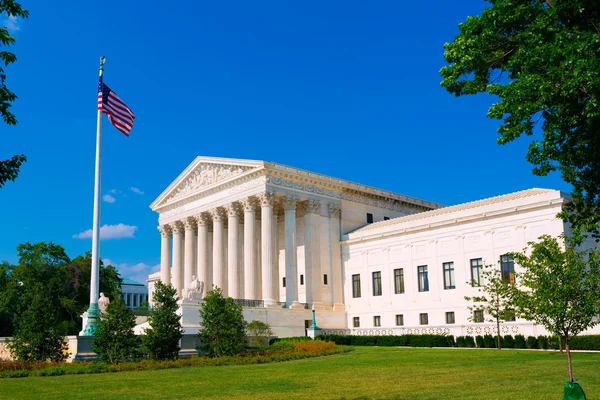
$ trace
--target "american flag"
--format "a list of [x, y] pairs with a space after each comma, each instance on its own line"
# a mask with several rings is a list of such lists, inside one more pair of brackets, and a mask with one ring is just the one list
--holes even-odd
[[134, 113], [129, 108], [107, 85], [103, 83], [101, 76], [100, 78], [98, 88], [98, 110], [101, 110], [106, 115], [113, 126], [125, 135], [128, 136], [132, 128], [135, 117]]

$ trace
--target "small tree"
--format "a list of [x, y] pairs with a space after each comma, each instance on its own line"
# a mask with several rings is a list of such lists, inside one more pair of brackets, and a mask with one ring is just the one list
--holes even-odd
[[67, 323], [58, 319], [58, 313], [51, 300], [47, 298], [42, 290], [30, 290], [27, 294], [27, 308], [15, 316], [15, 331], [12, 339], [8, 340], [8, 347], [14, 359], [31, 362], [44, 361], [60, 362], [65, 360], [68, 356], [68, 346], [64, 338], [66, 331]]
[[524, 272], [517, 274], [517, 283], [513, 288], [513, 294], [518, 313], [527, 319], [532, 320], [543, 326], [550, 332], [560, 337], [567, 353], [569, 381], [573, 382], [572, 364], [569, 344], [571, 339], [583, 331], [600, 323], [595, 317], [600, 309], [600, 254], [599, 249], [577, 250], [573, 242], [561, 235], [558, 239], [545, 235], [540, 237], [538, 242], [529, 242], [530, 255], [526, 254], [527, 249], [520, 253], [513, 254], [515, 261], [524, 268]]
[[[482, 276], [484, 282], [483, 286], [479, 286], [478, 290], [481, 295], [471, 297], [465, 296], [465, 300], [473, 302], [473, 305], [468, 307], [470, 313], [469, 320], [473, 322], [482, 322], [487, 319], [488, 322], [495, 322], [497, 329], [497, 348], [501, 350], [502, 346], [500, 335], [500, 323], [505, 321], [510, 315], [514, 315], [513, 309], [509, 294], [509, 288], [510, 283], [503, 280], [500, 269], [492, 265], [487, 265], [483, 267]], [[483, 315], [477, 315], [474, 311], [481, 311]]]
[[102, 361], [112, 363], [116, 363], [136, 358], [139, 354], [139, 346], [140, 342], [139, 337], [134, 334], [133, 330], [136, 324], [134, 314], [125, 304], [120, 296], [108, 304], [106, 313], [102, 313], [100, 317], [100, 323], [95, 334], [92, 348], [99, 356]]
[[180, 321], [181, 317], [176, 312], [178, 308], [176, 297], [176, 290], [170, 285], [165, 285], [159, 280], [154, 287], [153, 298], [153, 307], [150, 312], [148, 320], [151, 328], [146, 330], [145, 335], [142, 339], [144, 349], [152, 359], [158, 360], [173, 359], [178, 358], [180, 349], [180, 341], [183, 335], [183, 329]]
[[224, 355], [232, 355], [241, 353], [247, 347], [246, 324], [242, 314], [242, 307], [236, 304], [232, 298], [224, 298], [220, 289], [216, 288], [208, 292], [204, 299], [204, 303], [200, 309], [200, 315], [203, 327], [199, 333], [200, 345], [200, 349], [208, 355], [212, 357]]
[[269, 325], [261, 321], [254, 320], [248, 324], [247, 329], [249, 339], [249, 343], [254, 346], [264, 346], [268, 345], [270, 336], [272, 335], [272, 331]]

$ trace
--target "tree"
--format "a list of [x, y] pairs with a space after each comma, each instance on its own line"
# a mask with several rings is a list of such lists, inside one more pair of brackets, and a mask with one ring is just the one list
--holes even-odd
[[137, 358], [139, 354], [139, 346], [140, 342], [139, 337], [134, 334], [133, 330], [136, 324], [136, 320], [133, 313], [125, 304], [120, 296], [110, 302], [105, 313], [101, 313], [100, 318], [100, 322], [95, 333], [92, 348], [99, 356], [102, 361], [110, 363], [117, 363]]
[[224, 298], [221, 289], [216, 288], [208, 292], [200, 309], [200, 317], [202, 321], [202, 328], [199, 333], [200, 344], [200, 348], [203, 352], [211, 357], [226, 355], [233, 355], [238, 354], [245, 350], [247, 345], [246, 328], [246, 322], [243, 317], [242, 312], [242, 307], [236, 304], [232, 298]]
[[[11, 103], [18, 98], [13, 92], [9, 90], [5, 83], [6, 75], [4, 68], [17, 60], [15, 54], [7, 51], [0, 51], [0, 113], [5, 123], [9, 125], [16, 125], [17, 121], [15, 116], [10, 111]], [[26, 161], [25, 155], [16, 155], [8, 160], [0, 161], [0, 189], [8, 181], [14, 181], [18, 175], [21, 164]], [[0, 0], [0, 15], [5, 14], [9, 19], [14, 18], [28, 18], [29, 12], [23, 8], [20, 4], [13, 0]], [[13, 45], [16, 40], [11, 36], [6, 27], [0, 27], [0, 47]]]
[[270, 336], [272, 335], [272, 331], [269, 325], [261, 321], [253, 320], [248, 324], [247, 329], [249, 340], [249, 344], [256, 346], [264, 346], [268, 345]]
[[178, 308], [176, 297], [176, 290], [170, 285], [165, 285], [158, 280], [154, 288], [153, 295], [153, 308], [151, 309], [148, 321], [151, 328], [146, 330], [145, 335], [142, 339], [145, 352], [146, 350], [152, 359], [159, 360], [174, 359], [178, 358], [180, 347], [180, 341], [183, 335], [183, 329], [180, 321], [181, 317], [176, 312]]
[[542, 138], [531, 142], [526, 157], [534, 166], [534, 174], [544, 176], [555, 170], [560, 171], [564, 180], [573, 186], [573, 201], [568, 204], [561, 216], [572, 223], [577, 232], [590, 232], [600, 238], [600, 148], [600, 10], [596, 0], [486, 0], [493, 4], [476, 17], [470, 17], [459, 25], [459, 33], [452, 43], [446, 43], [444, 56], [448, 64], [441, 69], [442, 85], [447, 91], [457, 96], [470, 95], [485, 92], [500, 99], [488, 109], [488, 117], [501, 120], [498, 143], [504, 145], [523, 135], [539, 135], [538, 125], [540, 121]]
[[529, 256], [525, 248], [523, 252], [513, 254], [514, 259], [525, 271], [516, 274], [516, 284], [511, 286], [513, 296], [517, 312], [525, 318], [543, 326], [550, 332], [560, 337], [565, 347], [568, 363], [569, 381], [573, 382], [572, 364], [569, 343], [572, 338], [583, 331], [600, 323], [595, 317], [600, 309], [600, 251], [596, 248], [578, 250], [572, 240], [563, 237], [555, 238], [545, 235], [540, 237], [538, 242], [529, 242]]
[[[481, 274], [484, 284], [478, 287], [478, 291], [481, 295], [471, 297], [465, 296], [465, 300], [473, 302], [473, 305], [468, 307], [471, 314], [468, 319], [473, 322], [483, 322], [487, 316], [487, 321], [495, 323], [497, 328], [497, 348], [502, 349], [500, 323], [505, 321], [514, 315], [514, 311], [509, 294], [509, 287], [510, 283], [503, 279], [500, 269], [497, 266], [491, 265], [484, 266]], [[484, 315], [477, 315], [475, 311], [479, 311]]]

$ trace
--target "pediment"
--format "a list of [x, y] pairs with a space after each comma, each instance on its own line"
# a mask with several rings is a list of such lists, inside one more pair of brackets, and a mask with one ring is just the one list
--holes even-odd
[[189, 196], [195, 195], [209, 189], [213, 188], [264, 167], [263, 161], [228, 159], [208, 157], [198, 157], [181, 174], [154, 202], [151, 206], [153, 210], [179, 201]]

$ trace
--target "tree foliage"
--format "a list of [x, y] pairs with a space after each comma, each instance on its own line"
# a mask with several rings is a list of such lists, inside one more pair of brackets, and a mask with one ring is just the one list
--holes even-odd
[[515, 314], [510, 295], [509, 287], [510, 283], [502, 279], [500, 267], [492, 265], [484, 266], [481, 274], [484, 282], [483, 286], [478, 287], [478, 291], [480, 295], [471, 297], [465, 296], [465, 300], [470, 301], [474, 304], [468, 307], [470, 312], [469, 321], [474, 322], [484, 322], [476, 319], [474, 311], [478, 310], [483, 312], [484, 320], [495, 323], [497, 328], [497, 348], [502, 349], [500, 329], [500, 323], [504, 322], [514, 316]]
[[257, 320], [252, 320], [247, 326], [247, 331], [249, 340], [249, 344], [253, 346], [264, 346], [268, 345], [270, 337], [273, 333], [269, 325], [261, 321]]
[[569, 378], [573, 382], [571, 358], [569, 343], [572, 338], [583, 331], [600, 323], [596, 317], [600, 310], [600, 250], [596, 248], [578, 250], [572, 241], [563, 237], [555, 238], [545, 235], [540, 237], [538, 242], [529, 242], [529, 249], [513, 255], [514, 259], [525, 270], [516, 274], [516, 284], [511, 286], [514, 302], [520, 315], [543, 326], [550, 332], [560, 337], [567, 353]]
[[[6, 74], [4, 68], [13, 63], [17, 60], [16, 55], [1, 48], [9, 46], [14, 44], [16, 40], [10, 33], [6, 27], [0, 27], [0, 110], [0, 114], [7, 125], [15, 125], [17, 122], [16, 117], [10, 112], [11, 103], [15, 101], [17, 97], [13, 92], [9, 90], [5, 83], [6, 79]], [[14, 181], [18, 175], [21, 164], [26, 161], [25, 155], [15, 155], [11, 159], [0, 161], [0, 189], [8, 181]], [[0, 15], [5, 15], [9, 18], [27, 18], [30, 13], [14, 0], [0, 0]]]
[[[15, 266], [5, 262], [0, 265], [0, 323], [0, 336], [11, 336], [16, 328], [16, 322], [20, 316], [29, 306], [29, 299], [35, 292], [39, 292], [51, 300], [60, 321], [65, 323], [66, 334], [77, 334], [81, 328], [81, 315], [89, 305], [91, 262], [91, 257], [89, 253], [84, 256], [79, 256], [72, 260], [68, 257], [63, 247], [53, 243], [41, 242], [34, 244], [28, 242], [18, 246], [19, 263]], [[99, 273], [100, 277], [99, 286], [100, 290], [113, 300], [120, 296], [121, 277], [113, 266], [105, 266], [101, 262]]]
[[202, 328], [199, 333], [200, 343], [200, 349], [206, 354], [211, 357], [226, 355], [233, 355], [238, 354], [244, 351], [248, 343], [246, 335], [246, 322], [243, 317], [242, 312], [242, 307], [236, 304], [232, 298], [224, 298], [221, 289], [216, 288], [208, 292], [200, 309], [200, 317], [202, 321]]
[[485, 92], [500, 99], [488, 110], [488, 117], [501, 120], [498, 143], [507, 144], [524, 134], [540, 136], [536, 126], [541, 122], [541, 138], [531, 141], [526, 159], [534, 165], [533, 173], [543, 176], [554, 170], [560, 171], [564, 180], [573, 186], [573, 199], [561, 216], [573, 223], [579, 232], [592, 232], [600, 238], [600, 156], [600, 50], [600, 9], [596, 0], [487, 0], [492, 4], [478, 16], [469, 18], [459, 25], [459, 33], [452, 43], [445, 44], [445, 58], [448, 63], [440, 72], [443, 78], [442, 85], [447, 91], [458, 96], [475, 94]]
[[139, 356], [140, 338], [134, 334], [133, 330], [136, 324], [136, 320], [132, 311], [125, 304], [120, 296], [110, 302], [105, 313], [101, 313], [100, 322], [95, 333], [93, 343], [93, 349], [98, 355], [102, 361], [110, 363], [117, 363], [137, 358]]
[[180, 321], [181, 317], [176, 313], [178, 308], [176, 297], [176, 290], [170, 285], [165, 285], [158, 280], [154, 288], [153, 295], [153, 305], [149, 315], [148, 321], [151, 328], [146, 330], [145, 334], [142, 339], [144, 349], [152, 359], [159, 360], [174, 359], [178, 358], [180, 349], [180, 341], [183, 335], [183, 329]]

